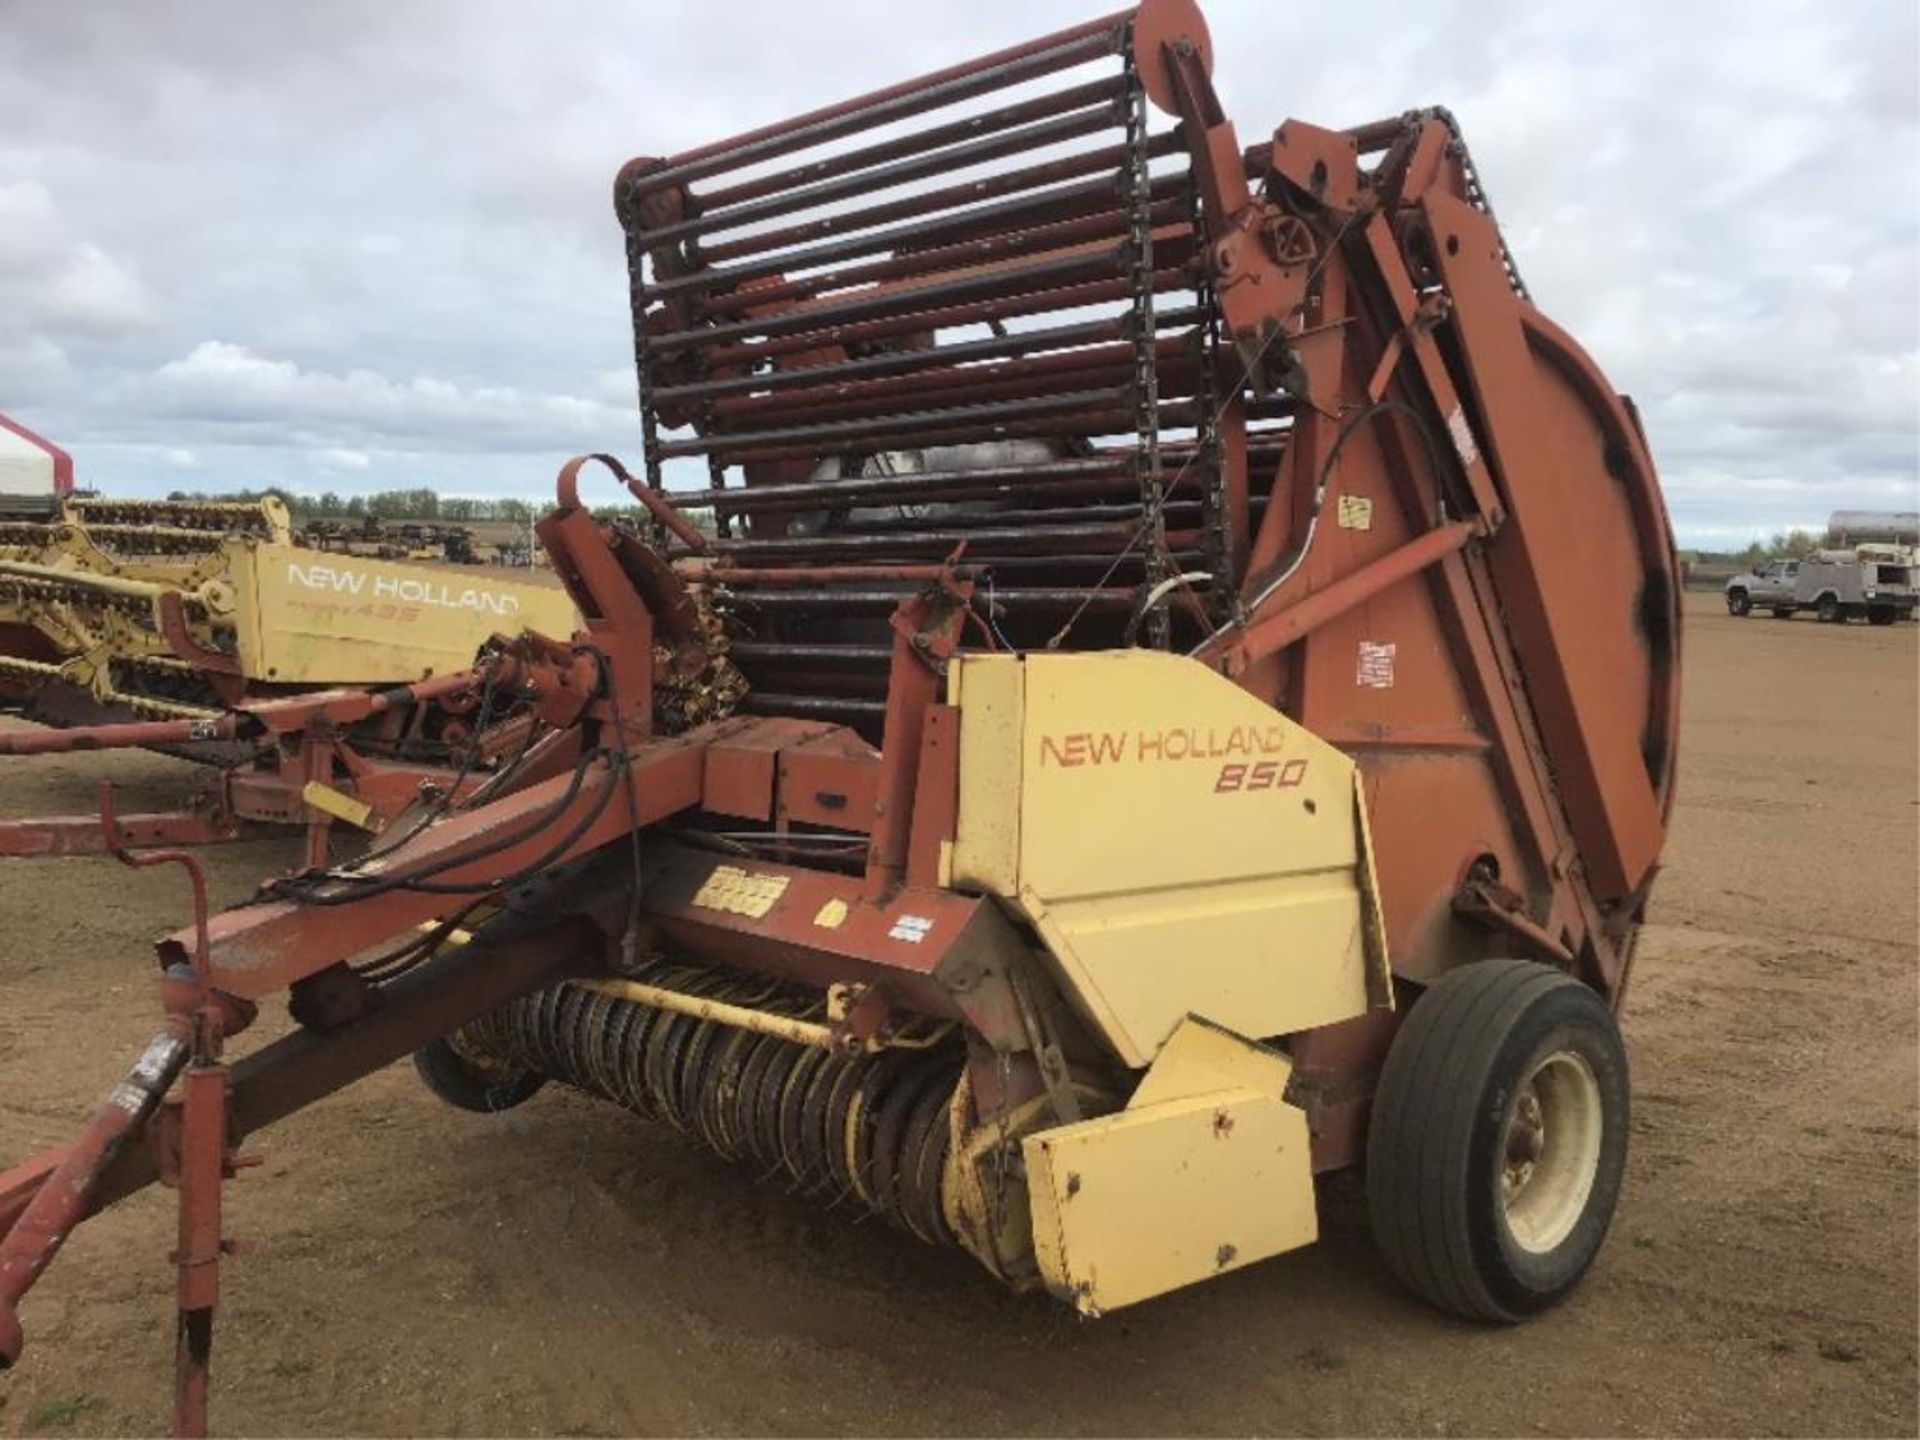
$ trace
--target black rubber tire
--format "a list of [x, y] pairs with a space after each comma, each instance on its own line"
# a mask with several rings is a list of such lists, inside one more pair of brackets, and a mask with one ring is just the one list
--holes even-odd
[[1817, 601], [1816, 614], [1819, 621], [1823, 623], [1841, 623], [1845, 620], [1838, 598], [1830, 593], [1821, 596]]
[[[1529, 960], [1490, 960], [1465, 965], [1443, 977], [1417, 1000], [1391, 1046], [1373, 1102], [1367, 1153], [1367, 1191], [1373, 1234], [1389, 1268], [1416, 1293], [1445, 1311], [1487, 1322], [1515, 1323], [1562, 1300], [1585, 1274], [1602, 1245], [1618, 1199], [1628, 1147], [1629, 1087], [1626, 1054], [1615, 1021], [1598, 993], [1559, 971]], [[1598, 1087], [1601, 1132], [1592, 1187], [1567, 1236], [1549, 1251], [1530, 1253], [1514, 1241], [1499, 1196], [1508, 1116], [1520, 1086], [1547, 1057], [1570, 1050], [1586, 1062]]]
[[1727, 593], [1726, 602], [1730, 614], [1736, 617], [1743, 617], [1749, 614], [1751, 607], [1751, 601], [1748, 592], [1742, 589], [1735, 589]]
[[1894, 624], [1898, 614], [1892, 607], [1884, 606], [1869, 607], [1868, 614], [1869, 623], [1876, 626], [1886, 626]]
[[478, 1113], [499, 1113], [524, 1103], [546, 1083], [546, 1077], [537, 1071], [505, 1068], [485, 1069], [473, 1064], [444, 1037], [429, 1042], [413, 1055], [415, 1067], [428, 1089], [440, 1099], [460, 1109]]

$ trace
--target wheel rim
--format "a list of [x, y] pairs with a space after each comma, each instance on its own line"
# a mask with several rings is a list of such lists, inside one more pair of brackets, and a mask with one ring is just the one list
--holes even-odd
[[1577, 1053], [1562, 1050], [1542, 1059], [1518, 1090], [1508, 1112], [1503, 1140], [1500, 1198], [1507, 1231], [1519, 1249], [1535, 1254], [1551, 1252], [1569, 1236], [1584, 1212], [1598, 1173], [1603, 1131], [1603, 1105], [1599, 1084], [1588, 1062]]

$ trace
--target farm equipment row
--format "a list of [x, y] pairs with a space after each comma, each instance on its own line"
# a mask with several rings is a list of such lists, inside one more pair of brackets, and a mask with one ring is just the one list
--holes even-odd
[[[487, 744], [352, 860], [310, 863], [160, 943], [165, 1029], [76, 1141], [0, 1176], [0, 1360], [21, 1356], [17, 1305], [81, 1218], [158, 1178], [180, 1188], [178, 1427], [203, 1426], [224, 1182], [247, 1135], [411, 1051], [437, 1094], [480, 1111], [524, 1102], [550, 1080], [605, 1098], [826, 1200], [844, 1199], [1093, 1316], [1311, 1242], [1315, 1174], [1365, 1164], [1374, 1231], [1391, 1268], [1429, 1301], [1479, 1320], [1517, 1321], [1566, 1295], [1600, 1249], [1625, 1163], [1628, 1077], [1615, 1021], [1673, 801], [1679, 639], [1675, 564], [1656, 478], [1633, 410], [1528, 296], [1451, 116], [1427, 110], [1341, 131], [1291, 121], [1248, 148], [1219, 109], [1205, 22], [1185, 0], [1146, 5], [697, 150], [629, 163], [616, 183], [641, 392], [641, 464], [607, 463], [648, 517], [637, 529], [595, 521], [571, 463], [537, 534], [582, 623], [493, 640], [470, 670], [382, 694], [468, 716]], [[229, 1065], [224, 1048], [283, 990], [299, 1028]], [[705, 486], [668, 491], [667, 466], [703, 462]]]
[[[325, 828], [342, 817], [376, 830], [417, 797], [418, 787], [490, 759], [468, 703], [456, 694], [477, 646], [499, 628], [571, 631], [571, 601], [557, 588], [373, 560], [331, 557], [295, 543], [285, 508], [277, 499], [245, 504], [121, 501], [85, 496], [63, 498], [52, 516], [0, 519], [0, 705], [56, 729], [0, 735], [0, 755], [138, 745], [215, 766], [177, 813], [127, 817], [126, 835], [144, 844], [236, 839], [260, 824], [307, 826], [311, 855], [323, 855]], [[85, 816], [0, 823], [0, 855], [53, 854], [101, 848], [100, 826]]]

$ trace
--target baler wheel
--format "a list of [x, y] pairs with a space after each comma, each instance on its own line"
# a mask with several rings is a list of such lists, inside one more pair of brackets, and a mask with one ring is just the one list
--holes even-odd
[[1615, 1021], [1597, 992], [1555, 969], [1529, 961], [1493, 960], [1462, 966], [1420, 997], [1393, 1043], [1376, 1093], [1368, 1144], [1368, 1197], [1374, 1235], [1390, 1268], [1423, 1299], [1468, 1318], [1511, 1323], [1551, 1306], [1572, 1290], [1592, 1263], [1604, 1239], [1617, 1201], [1627, 1150], [1629, 1095], [1626, 1056]]
[[429, 1042], [413, 1055], [415, 1067], [431, 1093], [457, 1108], [479, 1113], [495, 1113], [511, 1109], [526, 1101], [545, 1084], [545, 1077], [535, 1071], [469, 1058], [444, 1037]]

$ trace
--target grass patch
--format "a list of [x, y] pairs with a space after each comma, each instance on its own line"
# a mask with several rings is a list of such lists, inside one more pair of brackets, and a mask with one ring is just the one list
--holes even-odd
[[104, 1402], [97, 1397], [82, 1392], [45, 1403], [30, 1414], [28, 1425], [30, 1430], [71, 1426], [87, 1413], [100, 1407]]

